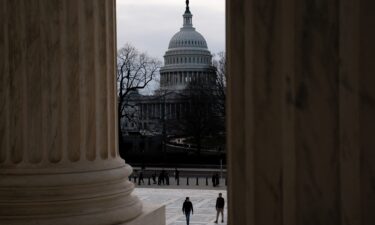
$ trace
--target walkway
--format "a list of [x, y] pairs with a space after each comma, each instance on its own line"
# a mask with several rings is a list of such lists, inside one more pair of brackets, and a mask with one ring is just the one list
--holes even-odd
[[[194, 213], [191, 217], [190, 225], [196, 225], [215, 224], [216, 214], [215, 206], [218, 193], [222, 193], [225, 200], [227, 202], [227, 190], [209, 190], [187, 189], [175, 189], [153, 188], [141, 188], [139, 187], [135, 189], [135, 193], [143, 202], [155, 204], [161, 204], [166, 205], [166, 219], [167, 225], [186, 225], [185, 217], [182, 213], [182, 205], [187, 195], [193, 203]], [[221, 218], [218, 224], [227, 224], [227, 203], [225, 207], [224, 218], [224, 223], [221, 223]]]

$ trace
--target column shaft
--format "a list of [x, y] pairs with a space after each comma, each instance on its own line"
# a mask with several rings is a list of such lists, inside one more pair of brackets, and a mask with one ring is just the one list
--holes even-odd
[[228, 95], [229, 105], [228, 116], [229, 206], [229, 224], [272, 225], [333, 224], [343, 225], [354, 224], [370, 225], [375, 223], [375, 190], [373, 184], [375, 173], [375, 140], [372, 136], [375, 132], [375, 66], [374, 62], [375, 54], [375, 23], [375, 2], [368, 0], [345, 0], [331, 1], [287, 0], [282, 3], [275, 1], [251, 0], [229, 0], [227, 5], [228, 49]]
[[115, 0], [27, 0], [2, 0], [0, 4], [0, 75], [0, 162], [0, 223], [10, 225], [28, 224], [55, 225], [78, 224], [87, 225], [102, 225], [117, 224], [134, 218], [141, 212], [142, 206], [139, 200], [130, 194], [134, 188], [127, 178], [132, 169], [119, 157], [118, 150], [115, 69], [116, 59]]

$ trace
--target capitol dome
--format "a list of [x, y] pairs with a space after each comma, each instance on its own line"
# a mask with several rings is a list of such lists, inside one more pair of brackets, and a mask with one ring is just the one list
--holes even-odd
[[202, 48], [207, 49], [207, 45], [206, 41], [202, 35], [199, 32], [195, 31], [195, 28], [181, 28], [181, 30], [173, 36], [169, 43], [169, 49], [178, 48]]
[[179, 91], [185, 89], [188, 84], [192, 81], [215, 82], [216, 72], [215, 68], [212, 65], [212, 56], [208, 48], [207, 43], [203, 35], [196, 31], [193, 26], [192, 19], [193, 16], [190, 11], [189, 6], [189, 1], [186, 1], [186, 9], [183, 15], [183, 27], [171, 39], [167, 50], [164, 56], [164, 65], [160, 70], [160, 89], [162, 90]]

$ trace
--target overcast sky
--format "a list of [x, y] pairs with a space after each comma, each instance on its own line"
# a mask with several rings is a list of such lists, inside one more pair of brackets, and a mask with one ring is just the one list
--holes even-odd
[[[164, 54], [168, 47], [169, 41], [174, 34], [179, 31], [182, 26], [183, 21], [182, 16], [185, 10], [185, 0], [117, 0], [117, 48], [121, 48], [127, 42], [133, 44], [137, 49], [148, 52], [150, 56], [156, 57], [162, 60]], [[211, 53], [216, 53], [225, 50], [225, 0], [190, 0], [190, 10], [193, 15], [193, 25], [205, 38]]]

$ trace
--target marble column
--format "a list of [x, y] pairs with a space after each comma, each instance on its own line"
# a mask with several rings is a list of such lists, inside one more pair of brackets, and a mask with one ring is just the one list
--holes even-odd
[[52, 225], [103, 225], [122, 224], [138, 216], [142, 211], [142, 205], [139, 199], [131, 194], [134, 188], [127, 178], [133, 169], [120, 158], [118, 151], [115, 69], [116, 57], [115, 0], [1, 0], [0, 5], [0, 188], [0, 224], [15, 225], [27, 224]]
[[375, 137], [375, 40], [375, 2], [368, 0], [340, 0], [332, 1], [288, 0], [284, 1], [244, 0], [227, 0], [227, 9], [229, 85], [228, 124], [229, 160], [229, 224], [271, 225], [368, 225], [375, 224]]

